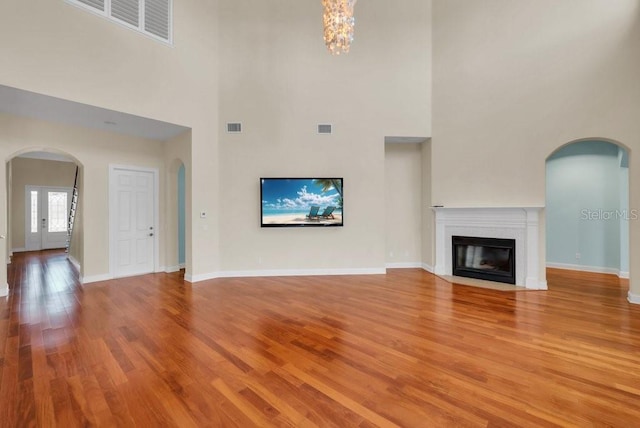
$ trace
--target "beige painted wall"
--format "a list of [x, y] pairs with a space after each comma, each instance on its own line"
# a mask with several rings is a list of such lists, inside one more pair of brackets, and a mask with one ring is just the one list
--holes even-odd
[[[631, 208], [640, 205], [640, 188], [632, 184], [640, 181], [640, 166], [634, 153], [640, 146], [640, 85], [637, 80], [640, 75], [640, 3], [636, 0], [529, 0], [525, 1], [493, 0], [478, 2], [462, 0], [435, 0], [433, 10], [433, 187], [433, 203], [448, 206], [543, 206], [545, 202], [545, 159], [559, 146], [580, 138], [609, 138], [621, 143], [631, 150]], [[640, 247], [640, 221], [631, 223], [631, 290], [640, 295], [640, 280], [633, 278]]]
[[[174, 45], [168, 46], [61, 1], [45, 2], [34, 0], [4, 0], [0, 7], [0, 40], [11, 41], [0, 45], [0, 84], [181, 125], [192, 128], [191, 154], [193, 186], [191, 203], [199, 209], [207, 209], [212, 215], [200, 224], [192, 240], [192, 275], [214, 272], [219, 266], [218, 246], [210, 244], [217, 241], [218, 159], [217, 32], [217, 1], [180, 0], [174, 2]], [[94, 218], [89, 211], [93, 201], [86, 200], [85, 243], [87, 254], [95, 250], [98, 254], [85, 262], [87, 273], [103, 273], [106, 261], [100, 248], [94, 250], [93, 245], [103, 245], [106, 231], [103, 224], [94, 224]], [[40, 134], [40, 125], [32, 132], [28, 129], [10, 129], [9, 133], [19, 139], [0, 145], [0, 158], [5, 160], [13, 153], [29, 146], [37, 135], [40, 147], [50, 147], [50, 140]], [[73, 155], [79, 158], [86, 154], [91, 159], [108, 148], [99, 146], [93, 151], [94, 138], [82, 138], [83, 143], [74, 142], [67, 145], [60, 141], [55, 142], [74, 151]], [[133, 157], [146, 164], [163, 165], [155, 152], [143, 160], [140, 152], [125, 146], [112, 149], [122, 151], [121, 158]], [[86, 185], [106, 186], [108, 172], [102, 167], [95, 171], [86, 166]], [[0, 233], [4, 234], [6, 229], [5, 186], [6, 174], [0, 170]], [[6, 282], [6, 269], [0, 268], [0, 285]], [[96, 140], [104, 142], [104, 136], [98, 136]]]
[[[223, 273], [279, 272], [295, 270], [328, 272], [384, 269], [386, 240], [383, 195], [385, 183], [384, 137], [390, 135], [427, 136], [430, 132], [430, 69], [428, 60], [430, 48], [430, 1], [413, 0], [396, 3], [379, 0], [362, 1], [356, 5], [356, 33], [351, 52], [345, 56], [331, 56], [322, 42], [322, 3], [297, 1], [269, 2], [253, 0], [220, 2], [220, 122], [242, 122], [243, 134], [227, 134], [221, 127], [220, 142], [221, 269]], [[260, 208], [259, 177], [294, 176], [300, 177], [335, 176], [344, 178], [345, 227], [326, 229], [261, 229], [259, 225]], [[319, 123], [332, 123], [334, 134], [318, 135], [315, 129]]]
[[[383, 139], [385, 135], [428, 135], [430, 131], [430, 1], [411, 0], [396, 6], [381, 0], [358, 4], [357, 43], [349, 56], [331, 57], [321, 42], [321, 3], [289, 1], [279, 3], [187, 0], [174, 3], [174, 45], [169, 47], [64, 3], [29, 0], [6, 0], [0, 15], [0, 39], [13, 41], [2, 47], [0, 58], [0, 84], [191, 127], [190, 145], [191, 213], [187, 241], [191, 240], [187, 277], [196, 281], [226, 271], [295, 268], [382, 268], [384, 264], [384, 218], [370, 218], [368, 209], [376, 203], [374, 188], [384, 187], [384, 158]], [[269, 175], [339, 175], [345, 177], [346, 192], [350, 192], [347, 226], [328, 233], [283, 231], [271, 234], [256, 227], [259, 207], [258, 176]], [[218, 132], [218, 121], [241, 120], [248, 132], [234, 137]], [[84, 224], [86, 255], [91, 236], [101, 236], [103, 228], [94, 225], [87, 210]], [[321, 122], [334, 123], [336, 133], [329, 139], [315, 135], [315, 126]], [[10, 150], [2, 146], [0, 152], [5, 158], [15, 151], [27, 147], [27, 141], [15, 141]], [[96, 260], [85, 262], [89, 274], [105, 271]], [[306, 255], [298, 249], [309, 247], [309, 242], [315, 243]], [[197, 215], [202, 211], [209, 213], [205, 220]], [[0, 222], [7, 222], [0, 208]], [[340, 257], [332, 250], [340, 246]]]
[[[92, 130], [35, 120], [0, 114], [0, 149], [1, 157], [8, 160], [14, 155], [46, 148], [73, 155], [83, 167], [83, 191], [81, 198], [84, 214], [80, 225], [84, 241], [83, 276], [91, 278], [109, 274], [108, 231], [108, 184], [109, 164], [126, 165], [159, 169], [160, 179], [164, 179], [164, 150], [163, 143], [106, 132]], [[161, 191], [159, 203], [161, 211], [165, 209], [164, 196]], [[164, 252], [160, 252], [160, 266], [164, 265]], [[164, 237], [160, 236], [160, 249], [164, 248]], [[160, 230], [164, 230], [164, 217], [161, 217]], [[6, 191], [4, 186], [1, 191]]]
[[609, 1], [605, 0], [533, 0], [514, 2], [510, 0], [491, 0], [480, 2], [454, 0], [434, 2], [434, 127], [433, 131], [434, 169], [434, 202], [449, 206], [493, 203], [511, 205], [544, 205], [544, 160], [558, 147], [576, 139], [596, 136], [613, 138], [629, 146], [636, 144], [640, 124], [632, 113], [639, 111], [637, 77], [640, 61], [635, 53], [638, 49], [638, 0]]
[[[85, 160], [85, 184], [101, 190], [106, 187], [105, 159], [122, 159], [166, 169], [176, 157], [189, 156], [188, 182], [191, 186], [187, 239], [191, 238], [189, 276], [199, 280], [219, 273], [276, 271], [287, 269], [364, 269], [384, 267], [386, 256], [385, 218], [369, 215], [385, 182], [384, 135], [433, 136], [427, 157], [431, 166], [431, 204], [450, 206], [544, 206], [545, 158], [559, 146], [580, 138], [607, 138], [620, 142], [630, 150], [630, 208], [640, 204], [640, 169], [633, 151], [640, 146], [640, 69], [639, 2], [635, 0], [484, 0], [433, 0], [433, 29], [431, 1], [410, 0], [399, 2], [372, 0], [356, 4], [356, 40], [349, 56], [331, 57], [321, 41], [321, 2], [209, 1], [186, 0], [174, 3], [174, 46], [167, 46], [59, 1], [5, 0], [0, 7], [0, 40], [11, 40], [0, 47], [0, 84], [183, 125], [192, 129], [187, 144], [175, 156], [163, 146], [148, 151], [144, 143], [108, 145], [103, 134], [42, 123], [0, 116], [0, 157], [5, 160], [30, 146], [59, 148]], [[336, 175], [345, 177], [345, 227], [328, 230], [267, 230], [259, 228], [259, 176]], [[85, 264], [89, 274], [105, 272], [101, 249], [107, 231], [93, 220], [93, 210], [105, 204], [96, 194], [85, 204]], [[631, 289], [640, 297], [640, 282], [633, 278], [640, 247], [640, 221], [630, 225]], [[0, 234], [6, 233], [6, 174], [0, 170]], [[219, 123], [242, 121], [243, 134], [225, 134]], [[333, 123], [333, 136], [316, 135], [317, 123]], [[433, 260], [424, 248], [431, 248], [429, 233], [423, 236], [423, 261]], [[0, 268], [0, 285], [6, 281], [6, 272]], [[423, 221], [428, 225], [430, 212], [423, 210]], [[208, 213], [206, 220], [198, 217], [200, 210]]]
[[26, 185], [39, 186], [64, 187], [73, 187], [75, 174], [76, 165], [71, 162], [66, 162], [24, 158], [14, 158], [12, 161], [12, 183], [11, 214], [12, 222], [11, 227], [12, 249], [24, 249], [25, 245], [25, 189]]
[[378, 206], [372, 208], [372, 212], [382, 211], [386, 212], [385, 234], [386, 238], [386, 262], [389, 267], [421, 266], [422, 262], [422, 174], [423, 161], [422, 156], [422, 144], [385, 144], [385, 196]]

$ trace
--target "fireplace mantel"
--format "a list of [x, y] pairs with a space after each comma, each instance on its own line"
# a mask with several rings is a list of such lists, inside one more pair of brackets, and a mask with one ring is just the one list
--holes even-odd
[[434, 207], [436, 224], [435, 233], [435, 267], [434, 271], [436, 275], [452, 275], [452, 236], [457, 235], [477, 237], [516, 239], [516, 285], [525, 287], [529, 289], [547, 289], [546, 281], [539, 279], [541, 268], [539, 253], [539, 214], [543, 207]]

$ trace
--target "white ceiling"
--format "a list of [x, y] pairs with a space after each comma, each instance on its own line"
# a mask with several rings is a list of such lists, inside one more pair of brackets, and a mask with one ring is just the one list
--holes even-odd
[[0, 112], [9, 114], [88, 128], [96, 129], [149, 139], [163, 141], [174, 137], [189, 129], [189, 128], [173, 124], [79, 103], [26, 91], [6, 86], [0, 85]]

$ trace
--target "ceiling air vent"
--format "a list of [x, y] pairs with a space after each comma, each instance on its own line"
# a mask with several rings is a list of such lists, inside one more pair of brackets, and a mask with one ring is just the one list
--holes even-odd
[[227, 123], [227, 132], [230, 133], [241, 133], [242, 131], [241, 127], [242, 129], [241, 123]]
[[331, 134], [332, 132], [332, 125], [330, 124], [319, 124], [318, 127], [318, 134]]

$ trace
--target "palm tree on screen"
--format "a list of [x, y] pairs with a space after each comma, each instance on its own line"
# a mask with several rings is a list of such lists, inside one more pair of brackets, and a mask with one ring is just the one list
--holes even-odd
[[330, 189], [335, 189], [339, 195], [339, 199], [338, 204], [341, 209], [343, 205], [342, 180], [332, 179], [315, 179], [314, 182], [322, 186], [322, 192], [326, 192], [332, 190]]

